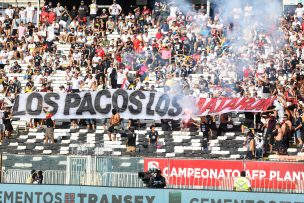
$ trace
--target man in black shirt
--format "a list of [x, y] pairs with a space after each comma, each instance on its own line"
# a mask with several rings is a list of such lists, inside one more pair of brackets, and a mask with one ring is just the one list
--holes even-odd
[[34, 57], [35, 67], [36, 67], [40, 66], [42, 59], [43, 58], [39, 55], [39, 51], [38, 53], [37, 51]]
[[158, 133], [155, 129], [155, 126], [153, 125], [150, 127], [151, 131], [149, 133], [149, 139], [148, 144], [154, 146], [156, 146], [158, 142]]
[[16, 60], [14, 63], [13, 69], [13, 73], [21, 73], [22, 71], [21, 67]]
[[127, 134], [127, 142], [126, 144], [127, 148], [127, 152], [135, 152], [136, 150], [136, 139], [137, 135], [134, 132], [134, 128], [130, 127], [132, 128], [129, 128], [129, 132]]
[[70, 20], [74, 20], [78, 15], [78, 9], [77, 11], [76, 6], [73, 6], [72, 10], [70, 11], [70, 15], [72, 19]]
[[254, 134], [254, 114], [251, 112], [247, 112], [243, 113], [245, 114], [245, 123], [244, 121], [241, 127], [241, 130], [244, 135], [245, 132], [245, 128], [247, 128], [253, 131]]
[[152, 188], [164, 188], [166, 185], [166, 179], [161, 175], [161, 171], [162, 170], [158, 169], [156, 171], [156, 176], [153, 176], [151, 177], [149, 187]]
[[46, 114], [45, 124], [46, 124], [45, 138], [44, 143], [46, 143], [47, 144], [50, 138], [52, 144], [54, 144], [54, 135], [55, 121], [53, 117], [53, 113], [46, 107], [47, 108], [43, 108], [43, 109]]
[[88, 10], [88, 8], [85, 4], [84, 6], [84, 1], [81, 1], [81, 4], [78, 9], [78, 15], [80, 24], [86, 23], [87, 20], [86, 19], [87, 14]]
[[29, 36], [33, 36], [33, 34], [35, 27], [32, 22], [29, 22], [27, 29], [28, 29], [29, 35]]

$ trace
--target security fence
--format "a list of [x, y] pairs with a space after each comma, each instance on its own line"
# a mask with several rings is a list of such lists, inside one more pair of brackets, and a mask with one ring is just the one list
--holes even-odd
[[[134, 157], [123, 158], [84, 156], [68, 156], [64, 162], [61, 156], [59, 165], [65, 163], [66, 165], [64, 170], [47, 170], [40, 168], [43, 172], [43, 184], [70, 185], [86, 185], [112, 187], [130, 187], [141, 188], [146, 186], [138, 176], [138, 172], [143, 172], [151, 162], [150, 160], [146, 161], [146, 159]], [[173, 159], [165, 159], [166, 165], [162, 165], [161, 160], [156, 160], [160, 165], [167, 182], [167, 188], [188, 189], [213, 190], [220, 190], [229, 191], [233, 190], [234, 182], [235, 177], [220, 177], [220, 171], [217, 177], [211, 177], [215, 171], [210, 171], [208, 178], [206, 175], [208, 166], [202, 165], [200, 170], [188, 168], [184, 169], [180, 167], [179, 171], [173, 171], [177, 168], [174, 168], [179, 160]], [[298, 193], [304, 193], [304, 180], [300, 179], [286, 180], [280, 177], [274, 178], [260, 177], [250, 179], [253, 191], [260, 192], [275, 192]], [[30, 172], [32, 168], [22, 169], [14, 169], [9, 168], [2, 170], [1, 183], [27, 183], [30, 176]], [[223, 164], [223, 168], [227, 164], [232, 167], [235, 161], [222, 161], [217, 160], [217, 164]], [[204, 160], [204, 163], [214, 164], [214, 161]], [[257, 162], [256, 165], [260, 167], [266, 163]], [[38, 159], [37, 157], [31, 159], [45, 161], [43, 157]], [[296, 173], [293, 171], [295, 175], [301, 175], [303, 172]], [[245, 166], [249, 167], [249, 163], [244, 163]], [[295, 166], [303, 167], [302, 163]], [[155, 159], [154, 161], [151, 165], [155, 164]], [[198, 159], [196, 162], [202, 161]], [[231, 170], [231, 174], [235, 173]], [[272, 171], [272, 175], [276, 174]], [[27, 158], [22, 157], [23, 160]], [[274, 165], [279, 163], [273, 163]]]

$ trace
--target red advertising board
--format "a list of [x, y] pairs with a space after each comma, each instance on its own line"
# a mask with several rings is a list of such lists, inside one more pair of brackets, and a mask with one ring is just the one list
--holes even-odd
[[145, 170], [156, 167], [161, 169], [168, 182], [167, 184], [184, 186], [188, 185], [195, 186], [218, 187], [233, 187], [233, 178], [239, 176], [241, 171], [245, 170], [248, 178], [250, 179], [253, 188], [296, 189], [299, 184], [304, 184], [304, 163], [270, 162], [246, 161], [234, 161], [212, 160], [177, 159], [163, 159], [145, 158], [144, 163]]

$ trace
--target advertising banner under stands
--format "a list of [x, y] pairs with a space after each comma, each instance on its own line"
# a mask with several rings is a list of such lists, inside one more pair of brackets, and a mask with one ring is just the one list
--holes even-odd
[[53, 113], [55, 119], [87, 119], [94, 118], [98, 119], [111, 117], [111, 109], [116, 109], [120, 114], [121, 118], [128, 119], [178, 119], [191, 116], [199, 116], [219, 114], [231, 112], [261, 112], [266, 110], [273, 102], [273, 98], [263, 99], [257, 100], [253, 98], [196, 98], [188, 96], [149, 92], [145, 91], [132, 91], [120, 89], [116, 90], [103, 90], [95, 92], [67, 93], [66, 94], [58, 93], [44, 93], [36, 92], [18, 95], [13, 106], [13, 116], [17, 118], [45, 118], [45, 113], [43, 109], [46, 107]]
[[163, 189], [143, 188], [121, 188], [82, 186], [60, 185], [33, 185], [11, 184], [0, 184], [0, 195], [1, 203], [81, 203], [237, 203], [281, 203], [285, 202], [292, 203], [304, 203], [303, 194], [266, 193], [248, 192], [216, 191], [192, 190]]
[[212, 160], [178, 159], [168, 159], [146, 158], [144, 160], [144, 169], [147, 170], [150, 168], [157, 168], [161, 169], [169, 184], [181, 186], [185, 185], [190, 186], [223, 187], [229, 189], [233, 189], [233, 181], [235, 177], [239, 177], [242, 170], [245, 170], [247, 176], [250, 180], [253, 188], [285, 189], [296, 190], [304, 185], [304, 163], [272, 162], [244, 161], [235, 160], [235, 161]]

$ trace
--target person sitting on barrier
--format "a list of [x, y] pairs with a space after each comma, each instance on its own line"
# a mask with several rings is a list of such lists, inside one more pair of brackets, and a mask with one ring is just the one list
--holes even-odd
[[41, 170], [37, 172], [37, 184], [42, 184], [43, 180], [43, 173]]
[[37, 173], [36, 172], [33, 168], [33, 170], [31, 170], [31, 172], [28, 178], [27, 179], [27, 184], [33, 184], [33, 178], [32, 180], [33, 174]]
[[108, 132], [109, 140], [112, 141], [111, 135], [113, 132], [114, 136], [113, 139], [115, 142], [116, 138], [116, 133], [118, 126], [119, 128], [120, 120], [120, 116], [116, 109], [112, 109], [112, 115], [110, 119], [110, 125], [108, 129]]
[[249, 180], [246, 176], [246, 172], [245, 171], [241, 171], [240, 177], [237, 177], [234, 182], [234, 191], [244, 191], [242, 192], [248, 191], [252, 191], [251, 186], [251, 184]]

